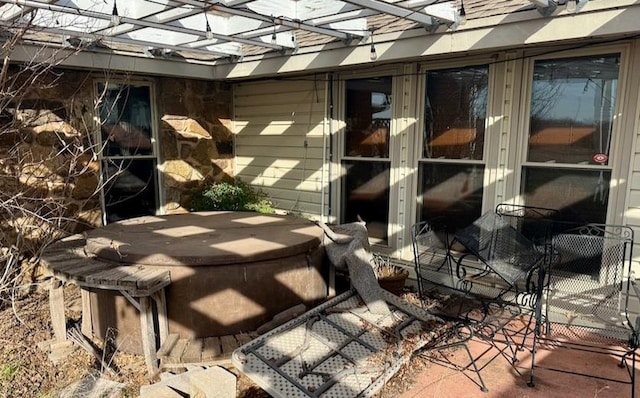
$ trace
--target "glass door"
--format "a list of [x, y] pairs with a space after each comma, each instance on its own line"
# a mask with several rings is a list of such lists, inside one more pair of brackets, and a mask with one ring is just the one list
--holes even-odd
[[104, 220], [105, 224], [123, 219], [156, 214], [159, 205], [158, 196], [158, 186], [157, 161], [154, 136], [154, 128], [151, 95], [151, 87], [147, 85], [118, 84], [110, 83], [98, 83], [99, 106], [102, 149], [102, 176], [103, 180]]

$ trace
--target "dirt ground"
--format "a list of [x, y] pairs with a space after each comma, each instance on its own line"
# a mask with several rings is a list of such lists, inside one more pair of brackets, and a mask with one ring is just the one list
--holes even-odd
[[[75, 346], [72, 352], [54, 365], [46, 351], [46, 342], [52, 341], [53, 335], [51, 327], [47, 290], [42, 286], [37, 286], [30, 292], [23, 292], [14, 298], [12, 305], [6, 305], [0, 309], [0, 397], [32, 397], [36, 398], [57, 397], [64, 388], [86, 376], [96, 377], [100, 376], [125, 385], [122, 391], [122, 397], [136, 397], [139, 393], [140, 386], [153, 383], [148, 377], [143, 357], [115, 351], [111, 359], [115, 372], [101, 372], [100, 361], [86, 350]], [[391, 379], [379, 394], [380, 397], [393, 397], [408, 389], [415, 377], [430, 364], [420, 359], [414, 359]], [[68, 286], [65, 289], [65, 299], [68, 309], [67, 320], [78, 321], [81, 315], [80, 295], [78, 287]], [[244, 376], [238, 375], [238, 397], [249, 398], [269, 397], [270, 396]], [[105, 345], [99, 341], [93, 341], [94, 346], [101, 352]], [[229, 369], [237, 374], [234, 369]]]

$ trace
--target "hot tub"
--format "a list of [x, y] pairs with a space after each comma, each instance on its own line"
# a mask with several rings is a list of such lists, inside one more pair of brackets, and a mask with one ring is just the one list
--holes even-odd
[[[179, 334], [181, 338], [197, 338], [232, 335], [252, 331], [272, 318], [275, 314], [300, 303], [311, 305], [327, 297], [327, 273], [323, 269], [322, 229], [310, 221], [293, 216], [271, 215], [243, 212], [199, 212], [178, 215], [141, 217], [117, 222], [87, 233], [86, 251], [102, 259], [136, 265], [160, 267], [170, 271], [172, 283], [166, 291], [169, 332]], [[140, 352], [138, 315], [134, 307], [122, 296], [103, 291], [91, 291], [90, 296], [93, 333], [104, 340], [109, 328], [117, 331], [119, 349], [130, 352]]]

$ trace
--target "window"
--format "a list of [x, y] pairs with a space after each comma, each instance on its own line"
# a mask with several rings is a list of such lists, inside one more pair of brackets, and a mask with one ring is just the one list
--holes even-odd
[[418, 169], [418, 198], [419, 202], [418, 217], [423, 220], [438, 216], [445, 217], [449, 228], [457, 229], [468, 225], [481, 215], [483, 195], [485, 126], [487, 110], [488, 82], [488, 66], [478, 66], [455, 69], [431, 71], [426, 73], [423, 137]]
[[526, 158], [522, 170], [522, 194], [526, 205], [556, 208], [560, 210], [562, 218], [572, 221], [606, 223], [611, 175], [611, 147], [613, 135], [613, 118], [615, 114], [620, 58], [619, 54], [604, 55], [535, 61], [531, 88], [528, 137], [526, 144]]
[[150, 85], [112, 84], [98, 83], [97, 88], [100, 101], [99, 107], [102, 149], [102, 174], [104, 183], [103, 196], [105, 210], [104, 215], [104, 224], [128, 218], [155, 214], [158, 208], [158, 187], [157, 162], [154, 135], [153, 113], [151, 107], [151, 89]]
[[381, 77], [379, 78], [356, 79], [346, 80], [345, 128], [342, 159], [341, 163], [344, 171], [342, 182], [342, 222], [356, 221], [359, 217], [366, 221], [370, 238], [386, 241], [388, 234], [390, 190], [390, 141], [392, 110], [392, 77]]

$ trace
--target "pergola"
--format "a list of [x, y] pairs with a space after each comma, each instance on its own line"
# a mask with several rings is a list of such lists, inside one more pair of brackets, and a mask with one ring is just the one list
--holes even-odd
[[[427, 0], [386, 1], [380, 0], [232, 0], [210, 1], [188, 0], [61, 0], [0, 0], [0, 29], [7, 31], [21, 29], [24, 33], [22, 40], [26, 55], [14, 54], [13, 59], [27, 59], [43, 49], [60, 49], [91, 54], [91, 58], [75, 61], [77, 65], [90, 67], [103, 64], [107, 56], [113, 68], [129, 69], [123, 65], [136, 60], [136, 68], [128, 68], [142, 72], [178, 75], [187, 65], [193, 77], [227, 79], [310, 70], [309, 55], [314, 57], [313, 69], [320, 70], [375, 61], [383, 62], [428, 55], [427, 49], [417, 48], [415, 53], [385, 53], [379, 50], [400, 39], [416, 39], [435, 44], [442, 36], [473, 31], [488, 24], [474, 24], [474, 20], [498, 18], [491, 27], [512, 22], [537, 20], [544, 24], [559, 16], [578, 15], [585, 7], [589, 0], [457, 0], [453, 1]], [[604, 6], [608, 1], [598, 0], [590, 3]], [[328, 59], [318, 62], [318, 54], [328, 55]], [[152, 64], [150, 60], [169, 61]], [[558, 40], [571, 39], [559, 36]]]

